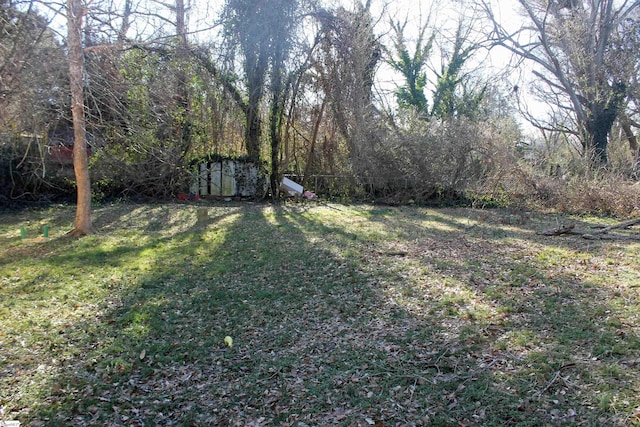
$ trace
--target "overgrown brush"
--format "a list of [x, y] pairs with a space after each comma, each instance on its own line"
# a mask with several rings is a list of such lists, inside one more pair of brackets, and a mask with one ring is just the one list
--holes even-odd
[[48, 148], [45, 140], [32, 136], [25, 136], [0, 133], [0, 201], [4, 205], [9, 206], [35, 202], [48, 202], [56, 200], [69, 200], [74, 193], [73, 179], [74, 175], [72, 165], [61, 164], [50, 159], [47, 155]]
[[101, 198], [123, 197], [128, 198], [145, 197], [166, 199], [180, 192], [184, 192], [188, 187], [189, 173], [185, 161], [176, 147], [168, 146], [164, 147], [158, 146], [156, 147], [147, 147], [134, 155], [128, 155], [119, 149], [105, 150], [101, 152], [93, 158], [91, 168], [94, 179], [93, 186], [94, 197]]
[[552, 207], [562, 212], [577, 212], [610, 215], [625, 217], [640, 214], [640, 185], [616, 174], [604, 174], [590, 178], [578, 176], [570, 177], [566, 181], [557, 177], [551, 178], [553, 185], [549, 186], [555, 190], [550, 201]]
[[516, 206], [529, 209], [547, 209], [565, 213], [585, 213], [623, 217], [638, 215], [640, 211], [640, 184], [618, 173], [603, 171], [578, 174], [550, 175], [546, 168], [520, 161], [502, 169], [487, 177], [473, 192], [473, 198], [491, 204], [507, 206]]
[[596, 166], [590, 160], [590, 156], [584, 155], [560, 135], [546, 135], [544, 140], [517, 148], [507, 143], [494, 142], [489, 145], [493, 152], [483, 155], [484, 175], [470, 190], [470, 197], [480, 204], [517, 207], [525, 209], [546, 209], [566, 213], [585, 213], [625, 217], [640, 214], [640, 185], [637, 174], [638, 164], [627, 146], [621, 140], [609, 145], [609, 161], [606, 166]]
[[485, 176], [487, 171], [495, 168], [494, 163], [502, 164], [498, 157], [509, 150], [507, 146], [513, 147], [517, 138], [517, 130], [501, 129], [499, 125], [486, 123], [465, 118], [451, 118], [444, 120], [435, 119], [429, 120], [408, 114], [394, 130], [379, 131], [383, 134], [362, 143], [370, 144], [366, 150], [360, 150], [361, 154], [353, 168], [363, 175], [359, 182], [374, 199], [390, 199], [401, 203], [411, 200], [417, 203], [423, 203], [435, 200], [444, 201], [464, 197], [475, 184]]

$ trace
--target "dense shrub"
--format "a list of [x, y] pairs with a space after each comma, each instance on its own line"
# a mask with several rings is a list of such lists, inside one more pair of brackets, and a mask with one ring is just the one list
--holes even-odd
[[356, 169], [361, 171], [360, 183], [375, 199], [388, 199], [402, 203], [410, 200], [419, 203], [437, 200], [447, 200], [464, 198], [488, 173], [503, 166], [505, 162], [501, 157], [512, 151], [517, 139], [517, 130], [513, 127], [487, 124], [464, 118], [452, 118], [445, 120], [427, 120], [410, 114], [402, 118], [402, 124], [391, 130], [387, 130], [383, 136], [364, 142], [373, 145], [367, 150], [360, 150], [368, 155]]
[[[537, 160], [515, 159], [510, 162], [506, 161], [499, 167], [493, 169], [474, 189], [474, 197], [478, 200], [490, 204], [514, 206], [529, 209], [547, 209], [567, 213], [586, 213], [621, 216], [640, 215], [640, 183], [620, 171], [603, 168], [595, 170], [586, 165], [586, 160], [573, 158], [560, 165]], [[565, 173], [558, 173], [564, 169]]]
[[75, 194], [73, 181], [74, 177], [73, 168], [52, 162], [47, 157], [47, 148], [43, 140], [36, 138], [3, 134], [0, 137], [0, 201], [5, 205], [18, 204], [23, 202], [44, 201], [61, 201], [71, 200]]
[[161, 199], [170, 197], [180, 192], [184, 192], [188, 189], [189, 175], [187, 165], [176, 148], [169, 146], [163, 147], [158, 146], [147, 148], [143, 151], [131, 155], [126, 153], [120, 148], [114, 147], [100, 151], [91, 160], [91, 169], [93, 184], [94, 197], [103, 198], [136, 198], [140, 197]]

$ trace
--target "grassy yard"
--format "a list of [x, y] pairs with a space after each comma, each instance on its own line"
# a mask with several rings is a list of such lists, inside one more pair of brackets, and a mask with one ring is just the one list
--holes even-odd
[[[73, 207], [54, 207], [47, 210], [0, 214], [0, 420], [18, 420], [28, 426], [167, 426], [171, 425], [272, 426], [546, 426], [565, 425], [610, 426], [640, 425], [640, 244], [628, 242], [590, 241], [577, 236], [544, 237], [535, 232], [557, 226], [568, 218], [541, 214], [522, 215], [496, 210], [403, 208], [331, 205], [203, 204], [209, 208], [209, 222], [197, 224], [195, 205], [117, 205], [96, 207], [93, 219], [99, 234], [78, 240], [65, 236], [74, 218]], [[45, 243], [20, 241], [21, 225], [30, 237], [36, 237], [46, 223], [51, 237]], [[613, 221], [592, 217], [572, 218], [582, 228]], [[225, 335], [233, 337], [233, 348], [224, 344]]]

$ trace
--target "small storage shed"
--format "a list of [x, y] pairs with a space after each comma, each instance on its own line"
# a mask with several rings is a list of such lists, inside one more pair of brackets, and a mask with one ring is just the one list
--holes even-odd
[[267, 182], [264, 178], [259, 164], [251, 161], [232, 159], [215, 159], [196, 163], [193, 174], [190, 188], [190, 192], [195, 195], [206, 196], [219, 196], [232, 197], [236, 196], [249, 197], [263, 196], [265, 191]]

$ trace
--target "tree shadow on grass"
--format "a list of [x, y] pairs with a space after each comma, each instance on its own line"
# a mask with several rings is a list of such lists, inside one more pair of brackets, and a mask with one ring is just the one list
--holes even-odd
[[[415, 310], [439, 317], [456, 331], [463, 346], [468, 347], [467, 358], [487, 357], [492, 360], [496, 395], [513, 396], [511, 404], [520, 401], [511, 413], [527, 415], [535, 423], [586, 423], [590, 425], [627, 425], [637, 420], [640, 404], [638, 399], [640, 342], [638, 334], [638, 291], [632, 285], [640, 280], [640, 268], [632, 254], [634, 245], [623, 243], [586, 242], [579, 237], [555, 238], [537, 236], [528, 229], [518, 229], [509, 224], [485, 224], [480, 232], [466, 227], [433, 235], [433, 230], [419, 230], [412, 224], [400, 224], [385, 220], [386, 229], [396, 227], [421, 237], [402, 246], [408, 259], [403, 266], [414, 276], [409, 285], [396, 287], [396, 298]], [[436, 303], [421, 300], [429, 293]], [[506, 409], [496, 402], [491, 411]], [[434, 287], [429, 281], [435, 279], [443, 285]], [[468, 215], [469, 211], [461, 210], [460, 217]], [[452, 226], [452, 220], [444, 220], [447, 225]]]
[[[22, 407], [31, 424], [63, 425], [68, 424], [130, 424], [154, 422], [164, 424], [225, 423], [224, 419], [248, 420], [252, 411], [245, 414], [237, 405], [238, 396], [233, 387], [254, 369], [253, 357], [274, 359], [271, 348], [280, 350], [294, 332], [272, 323], [291, 307], [276, 308], [281, 298], [302, 297], [294, 282], [283, 283], [282, 276], [291, 267], [290, 278], [299, 274], [295, 265], [280, 254], [274, 259], [276, 237], [265, 224], [259, 209], [252, 213], [244, 212], [237, 225], [223, 231], [225, 235], [219, 238], [214, 227], [153, 239], [143, 244], [104, 248], [100, 239], [93, 240], [94, 247], [76, 247], [47, 261], [61, 269], [82, 276], [90, 275], [91, 269], [126, 271], [111, 284], [113, 292], [103, 291], [104, 300], [98, 304], [92, 318], [66, 323], [57, 331], [49, 325], [35, 325], [41, 334], [54, 333], [61, 336], [50, 348], [32, 348], [45, 370], [59, 372], [48, 390], [42, 389], [46, 404], [34, 408]], [[8, 372], [17, 376], [33, 377], [37, 369], [33, 362], [17, 355], [18, 364], [9, 363]], [[221, 344], [225, 333], [236, 337], [235, 348], [227, 349]], [[130, 266], [142, 258], [145, 265], [137, 270]], [[55, 357], [55, 352], [64, 346], [75, 347]], [[23, 287], [15, 292], [28, 293], [31, 287]], [[216, 399], [232, 399], [222, 406]], [[49, 278], [45, 275], [39, 279], [46, 283]], [[251, 374], [257, 381], [263, 376]], [[106, 274], [96, 274], [102, 280]], [[264, 409], [258, 404], [256, 411]]]
[[[543, 258], [507, 258], [516, 249], [503, 249], [493, 242], [476, 252], [469, 250], [482, 239], [470, 240], [447, 229], [424, 230], [415, 216], [393, 212], [372, 215], [383, 224], [371, 224], [367, 210], [345, 209], [319, 214], [319, 208], [247, 205], [229, 210], [212, 208], [212, 222], [205, 226], [173, 227], [169, 216], [161, 218], [163, 232], [137, 246], [121, 241], [115, 250], [110, 241], [94, 240], [95, 248], [79, 245], [51, 262], [75, 272], [79, 282], [92, 276], [101, 283], [85, 292], [100, 293], [92, 309], [58, 324], [36, 326], [48, 348], [41, 348], [17, 370], [13, 390], [42, 371], [40, 404], [19, 403], [15, 412], [29, 425], [367, 425], [541, 425], [558, 423], [611, 421], [629, 408], [615, 410], [588, 394], [600, 385], [592, 378], [614, 373], [619, 381], [610, 381], [608, 393], [631, 389], [620, 382], [638, 369], [624, 366], [615, 352], [633, 353], [638, 337], [624, 325], [611, 323], [616, 309], [597, 292], [599, 284], [570, 276], [537, 274], [550, 266]], [[234, 338], [234, 348], [227, 348], [222, 339], [227, 335]], [[450, 226], [461, 222], [435, 214]], [[457, 263], [437, 263], [444, 258], [455, 258]], [[604, 362], [593, 371], [593, 357]], [[85, 264], [76, 260], [84, 254], [89, 258]], [[136, 229], [149, 230], [143, 222]]]
[[[167, 267], [178, 264], [189, 265], [191, 241], [196, 238], [199, 227], [194, 227], [195, 232], [185, 232], [170, 236], [158, 236], [132, 245], [122, 241], [116, 246], [104, 236], [92, 236], [82, 240], [68, 239], [56, 242], [57, 250], [25, 261], [18, 270], [9, 272], [2, 290], [3, 316], [7, 326], [0, 335], [8, 350], [2, 354], [3, 384], [20, 385], [20, 378], [38, 378], [43, 381], [51, 372], [78, 373], [82, 376], [82, 364], [102, 359], [100, 352], [111, 342], [119, 342], [118, 324], [112, 319], [110, 313], [123, 307], [125, 299], [135, 300], [138, 288], [148, 280], [164, 282], [172, 275]], [[57, 414], [63, 405], [59, 402], [82, 399], [82, 395], [73, 392], [74, 387], [64, 387], [57, 383], [53, 385], [54, 394], [47, 401], [50, 410]], [[13, 387], [3, 387], [2, 405], [12, 401], [21, 394]], [[173, 258], [171, 252], [177, 244], [187, 246], [179, 252], [181, 257]], [[35, 410], [28, 401], [17, 404], [25, 411]], [[147, 259], [146, 252], [158, 255], [159, 260]], [[69, 420], [57, 422], [50, 422], [68, 425]], [[74, 384], [78, 379], [73, 377], [70, 384]]]

